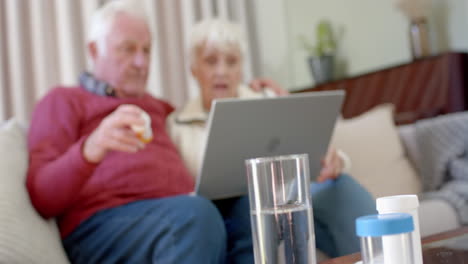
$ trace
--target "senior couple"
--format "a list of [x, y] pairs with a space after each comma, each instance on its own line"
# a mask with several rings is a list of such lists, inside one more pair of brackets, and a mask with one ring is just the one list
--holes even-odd
[[[242, 70], [246, 46], [238, 25], [217, 19], [200, 22], [193, 29], [190, 48], [190, 69], [199, 86], [200, 96], [177, 111], [167, 102], [153, 97], [145, 91], [149, 69], [152, 38], [144, 8], [135, 0], [110, 1], [98, 10], [93, 17], [87, 48], [93, 63], [93, 72], [81, 74], [79, 87], [58, 87], [50, 91], [37, 105], [33, 114], [28, 139], [30, 164], [26, 183], [33, 205], [44, 218], [56, 217], [64, 246], [71, 263], [254, 263], [251, 233], [248, 196], [212, 201], [193, 195], [195, 176], [200, 163], [201, 147], [206, 130], [205, 122], [213, 99], [229, 97], [258, 97], [262, 95], [259, 91], [267, 86], [278, 94], [286, 93], [272, 81], [260, 79], [251, 82], [249, 87], [242, 84]], [[316, 189], [313, 186], [314, 220], [317, 247], [331, 257], [359, 251], [359, 243], [354, 233], [354, 221], [356, 217], [375, 212], [372, 197], [350, 177], [342, 174], [345, 164], [342, 153], [331, 149], [325, 156]], [[129, 127], [143, 125], [142, 110], [150, 115], [153, 140], [145, 145]]]

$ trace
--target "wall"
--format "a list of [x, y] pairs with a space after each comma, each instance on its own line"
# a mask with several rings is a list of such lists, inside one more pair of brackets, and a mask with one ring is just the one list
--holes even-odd
[[290, 81], [292, 74], [289, 68], [291, 61], [288, 34], [290, 23], [287, 19], [285, 10], [287, 0], [255, 0], [253, 9], [255, 13], [253, 17], [256, 28], [257, 41], [258, 47], [255, 48], [256, 54], [252, 54], [259, 62], [257, 75], [273, 78], [285, 87], [289, 87], [292, 82]]
[[[297, 37], [302, 34], [310, 40], [315, 40], [315, 26], [320, 19], [325, 18], [330, 20], [334, 24], [336, 31], [344, 31], [340, 36], [337, 72], [339, 76], [351, 76], [411, 61], [408, 34], [408, 20], [394, 5], [395, 0], [356, 0], [352, 1], [334, 0], [296, 0], [292, 1], [282, 0], [257, 0], [257, 24], [260, 42], [262, 72], [263, 76], [270, 76], [289, 89], [295, 89], [309, 87], [313, 84], [306, 61], [307, 53], [302, 49]], [[468, 4], [466, 0], [433, 0], [433, 9], [430, 21], [431, 39], [431, 47], [434, 54], [449, 50], [468, 50]], [[283, 20], [287, 25], [279, 25]]]
[[433, 30], [433, 36], [432, 43], [436, 51], [451, 50], [468, 50], [468, 1], [464, 0], [433, 0], [433, 11], [431, 17], [431, 27]]

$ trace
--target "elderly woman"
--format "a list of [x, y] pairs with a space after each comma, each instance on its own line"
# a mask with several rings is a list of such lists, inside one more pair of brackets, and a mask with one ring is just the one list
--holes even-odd
[[[206, 131], [206, 122], [213, 99], [233, 97], [243, 98], [262, 97], [264, 93], [254, 92], [242, 83], [243, 62], [246, 46], [238, 25], [218, 19], [203, 21], [194, 26], [192, 33], [189, 52], [190, 58], [190, 69], [199, 86], [200, 92], [200, 97], [190, 101], [179, 111], [172, 114], [168, 120], [169, 133], [178, 147], [181, 154], [192, 175], [196, 175], [201, 164], [201, 157]], [[312, 184], [312, 191], [316, 240], [317, 247], [329, 256], [334, 257], [359, 251], [359, 243], [354, 231], [354, 221], [356, 217], [366, 214], [375, 213], [375, 205], [370, 194], [350, 177], [341, 173], [345, 167], [349, 165], [344, 154], [331, 149], [322, 161], [323, 167], [318, 178], [318, 183]], [[252, 245], [248, 204], [248, 197], [240, 197], [213, 202], [220, 210], [225, 220], [228, 239], [228, 257], [235, 263], [253, 263]], [[277, 94], [281, 94], [285, 92], [272, 82], [267, 80], [257, 80], [251, 83], [251, 87], [272, 86]]]

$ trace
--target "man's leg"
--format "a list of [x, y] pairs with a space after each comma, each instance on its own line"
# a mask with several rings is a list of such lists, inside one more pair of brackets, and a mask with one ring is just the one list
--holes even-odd
[[159, 264], [186, 263], [210, 263], [217, 264], [224, 263], [226, 256], [226, 236], [224, 223], [216, 207], [209, 201], [203, 198], [195, 196], [177, 196], [165, 198], [139, 201], [100, 212], [83, 223], [70, 235], [63, 242], [68, 255], [74, 264], [136, 263], [155, 263]]
[[250, 216], [249, 196], [243, 196], [234, 198], [219, 200], [214, 202], [223, 216], [226, 228], [228, 240], [227, 245], [227, 263], [240, 264], [253, 264], [254, 262], [252, 238]]
[[335, 257], [358, 252], [360, 248], [359, 240], [355, 232], [355, 219], [360, 216], [377, 213], [374, 200], [370, 193], [366, 190], [350, 176], [343, 174], [338, 179], [318, 184], [312, 184], [311, 188], [311, 192], [313, 204], [314, 224], [317, 248], [331, 257]]

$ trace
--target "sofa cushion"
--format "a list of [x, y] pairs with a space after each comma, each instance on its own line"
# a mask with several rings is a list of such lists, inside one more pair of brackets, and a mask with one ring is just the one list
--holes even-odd
[[348, 154], [352, 162], [351, 175], [355, 178], [365, 187], [369, 190], [374, 197], [378, 197], [401, 194], [418, 194], [421, 190], [421, 184], [418, 176], [405, 154], [398, 132], [393, 120], [393, 106], [390, 104], [385, 104], [376, 107], [361, 115], [352, 119], [340, 120], [337, 122], [331, 144], [335, 147], [341, 149]]
[[408, 158], [412, 163], [417, 172], [419, 173], [417, 166], [415, 166], [415, 164], [419, 164], [420, 160], [420, 156], [417, 137], [416, 128], [415, 124], [413, 123], [414, 124], [403, 125], [398, 127], [400, 138], [405, 149], [406, 154]]
[[421, 237], [432, 235], [439, 233], [444, 232], [458, 228], [461, 226], [457, 212], [453, 206], [448, 202], [444, 200], [440, 199], [431, 199], [427, 200], [422, 200], [420, 204], [419, 209], [420, 231]]
[[52, 263], [56, 264], [69, 263], [62, 247], [57, 226], [53, 220], [46, 221], [39, 215], [32, 206], [25, 185], [25, 178], [27, 170], [28, 158], [25, 133], [23, 128], [15, 120], [11, 120], [1, 125], [0, 130], [0, 242], [0, 263], [19, 264], [27, 263], [34, 264]]

